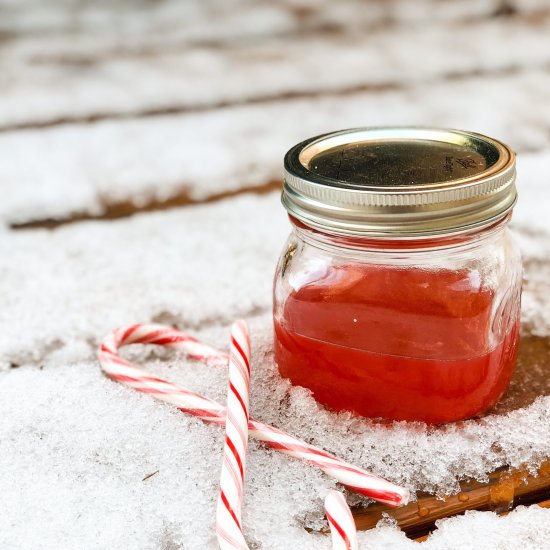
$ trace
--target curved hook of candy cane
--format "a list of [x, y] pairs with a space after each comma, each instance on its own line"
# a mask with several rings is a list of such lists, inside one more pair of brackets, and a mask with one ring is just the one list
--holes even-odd
[[331, 530], [333, 550], [358, 550], [358, 546], [356, 530], [354, 519], [342, 493], [334, 490], [328, 493], [325, 499], [325, 512]]
[[216, 515], [216, 529], [218, 541], [221, 550], [248, 550], [248, 546], [244, 538], [241, 518], [248, 439], [250, 377], [250, 344], [248, 328], [244, 321], [237, 321], [232, 325], [229, 361], [227, 407], [224, 450]]
[[[226, 423], [226, 409], [218, 403], [208, 398], [153, 376], [119, 356], [118, 351], [121, 346], [132, 344], [153, 344], [173, 347], [181, 349], [193, 358], [205, 361], [226, 361], [228, 356], [198, 341], [194, 338], [176, 329], [159, 325], [143, 325], [139, 324], [119, 328], [108, 335], [99, 349], [98, 356], [102, 368], [106, 375], [139, 391], [151, 394], [155, 398], [175, 405], [182, 411], [193, 415], [206, 421], [222, 425]], [[391, 506], [399, 506], [407, 503], [409, 499], [408, 490], [373, 475], [297, 438], [278, 429], [249, 418], [249, 434], [272, 448], [289, 455], [309, 462], [352, 490]]]

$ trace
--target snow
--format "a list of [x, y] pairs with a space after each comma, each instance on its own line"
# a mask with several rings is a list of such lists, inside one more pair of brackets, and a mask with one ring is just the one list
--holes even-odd
[[416, 543], [406, 539], [403, 534], [398, 532], [390, 526], [384, 526], [367, 532], [362, 539], [364, 543], [364, 548], [376, 548], [376, 550], [468, 550], [474, 548], [478, 550], [514, 550], [521, 548], [532, 550], [539, 550], [547, 547], [550, 536], [550, 511], [536, 506], [530, 507], [519, 507], [508, 515], [504, 517], [500, 517], [488, 512], [478, 512], [468, 511], [465, 515], [438, 521], [438, 528], [429, 539], [420, 546]]
[[[0, 241], [2, 300], [0, 350], [5, 369], [0, 375], [0, 489], [8, 512], [0, 516], [1, 547], [51, 548], [62, 535], [67, 548], [125, 547], [130, 536], [137, 548], [214, 548], [212, 522], [222, 438], [219, 431], [102, 378], [93, 354], [101, 337], [115, 326], [131, 322], [157, 320], [191, 330], [202, 339], [224, 350], [231, 320], [244, 316], [250, 321], [253, 340], [252, 414], [369, 470], [414, 490], [430, 490], [440, 495], [456, 492], [460, 478], [471, 477], [485, 481], [487, 474], [502, 465], [537, 465], [550, 454], [550, 397], [541, 397], [527, 407], [505, 409], [484, 418], [438, 428], [408, 422], [384, 425], [325, 410], [303, 388], [293, 388], [279, 377], [272, 359], [270, 299], [270, 282], [275, 262], [288, 227], [276, 193], [262, 197], [248, 196], [173, 211], [145, 214], [110, 223], [90, 222], [64, 226], [56, 230], [6, 231]], [[335, 483], [313, 468], [251, 444], [245, 510], [245, 532], [256, 548], [286, 548], [289, 540], [306, 548], [328, 548], [328, 538], [306, 532], [305, 527], [317, 529], [323, 525], [322, 498]], [[129, 355], [162, 376], [223, 402], [226, 382], [224, 370], [200, 365], [165, 353], [137, 349]], [[367, 548], [373, 539], [378, 544], [409, 544], [397, 530], [385, 528], [363, 536]], [[455, 540], [457, 530], [468, 531], [460, 520], [451, 520], [450, 528], [431, 543], [435, 549]], [[527, 511], [501, 520], [515, 534]], [[528, 233], [521, 232], [528, 260], [536, 247]], [[533, 289], [533, 302], [548, 307], [548, 294]], [[518, 221], [526, 222], [529, 203], [518, 209]], [[158, 470], [158, 474], [142, 482], [143, 477]], [[362, 499], [348, 495], [354, 503]], [[491, 523], [487, 529], [500, 530]]]
[[140, 321], [175, 323], [193, 329], [214, 324], [228, 325], [236, 316], [248, 317], [271, 310], [271, 285], [274, 267], [288, 229], [287, 219], [275, 193], [265, 197], [247, 196], [215, 204], [149, 214], [109, 223], [97, 222], [68, 225], [53, 231], [43, 230], [8, 232], [0, 240], [0, 264], [2, 303], [0, 310], [0, 360], [3, 364], [77, 359], [90, 356], [90, 341], [94, 345], [115, 326]]
[[[142, 3], [137, 11], [134, 5], [122, 2], [112, 3], [91, 3], [80, 1], [57, 0], [46, 7], [38, 0], [2, 0], [3, 17], [0, 21], [0, 29], [8, 31], [7, 42], [15, 38], [15, 44], [27, 49], [29, 42], [34, 48], [34, 53], [58, 48], [63, 52], [74, 51], [74, 47], [86, 47], [101, 55], [117, 46], [134, 46], [138, 50], [148, 45], [167, 46], [176, 43], [181, 44], [239, 40], [256, 40], [272, 35], [295, 34], [299, 31], [323, 33], [331, 30], [346, 31], [356, 30], [371, 31], [376, 28], [394, 25], [406, 26], [410, 24], [471, 22], [487, 19], [502, 6], [499, 0], [480, 2], [473, 0], [463, 0], [453, 3], [442, 3], [435, 0], [418, 0], [413, 9], [406, 0], [371, 0], [367, 9], [357, 9], [356, 0], [342, 0], [338, 2], [303, 0], [282, 0], [275, 4], [267, 0], [257, 0], [252, 4], [246, 0], [234, 0], [227, 2], [215, 0], [180, 2], [176, 0], [164, 0], [153, 3]], [[507, 3], [520, 17], [538, 13], [548, 5], [547, 0], [512, 0]], [[67, 46], [67, 37], [73, 38], [73, 43]], [[46, 41], [37, 39], [40, 35], [48, 37]]]
[[[223, 440], [223, 432], [105, 379], [94, 362], [48, 369], [22, 368], [9, 374], [0, 386], [1, 418], [10, 420], [2, 423], [0, 440], [2, 473], [1, 478], [3, 513], [0, 519], [0, 548], [60, 548], [75, 549], [122, 548], [148, 548], [215, 548], [214, 514]], [[296, 518], [315, 508], [332, 483], [319, 473], [296, 461], [288, 461], [282, 455], [260, 449], [258, 444], [250, 442], [244, 520], [250, 540], [276, 541], [278, 528], [284, 526], [284, 540], [309, 538]], [[188, 378], [203, 378], [195, 387], [203, 387], [205, 367], [190, 368]], [[208, 377], [218, 382], [223, 373], [207, 373]], [[169, 375], [174, 365], [166, 365], [162, 371]], [[281, 514], [280, 502], [285, 502], [285, 512]], [[142, 478], [158, 470], [149, 480]]]

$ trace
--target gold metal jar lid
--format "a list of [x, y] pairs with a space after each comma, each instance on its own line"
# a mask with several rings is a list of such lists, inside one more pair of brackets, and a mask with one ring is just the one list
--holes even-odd
[[475, 133], [457, 130], [417, 127], [391, 127], [387, 128], [362, 128], [339, 131], [308, 139], [289, 150], [284, 160], [285, 176], [282, 198], [283, 205], [291, 215], [311, 227], [339, 234], [390, 237], [418, 237], [462, 232], [492, 224], [509, 214], [517, 199], [515, 184], [515, 155], [509, 147], [494, 139]]

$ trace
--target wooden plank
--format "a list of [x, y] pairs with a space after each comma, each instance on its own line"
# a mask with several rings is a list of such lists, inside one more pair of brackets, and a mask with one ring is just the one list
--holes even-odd
[[490, 474], [488, 484], [475, 481], [461, 482], [461, 491], [457, 494], [441, 499], [430, 495], [420, 494], [417, 501], [398, 509], [392, 509], [384, 505], [374, 504], [365, 509], [354, 509], [353, 514], [358, 529], [369, 529], [374, 528], [384, 513], [396, 520], [398, 526], [410, 536], [414, 538], [432, 530], [436, 520], [461, 514], [468, 510], [490, 510], [500, 513], [507, 511], [518, 505], [548, 500], [550, 496], [550, 461], [545, 461], [535, 474], [530, 473], [524, 469], [502, 469]]
[[290, 228], [276, 193], [260, 197], [252, 195], [227, 199], [211, 205], [194, 206], [177, 211], [152, 213], [116, 222], [79, 223], [52, 231], [2, 232], [0, 243], [0, 324], [4, 327], [0, 334], [0, 370], [19, 367], [24, 364], [50, 364], [95, 356], [95, 342], [118, 325], [146, 320], [179, 325], [190, 331], [220, 325], [224, 326], [240, 317], [250, 318], [270, 312], [272, 279], [278, 256]]
[[[197, 202], [219, 194], [268, 184], [281, 178], [283, 155], [290, 146], [306, 138], [329, 130], [366, 124], [372, 125], [427, 124], [470, 128], [509, 141], [518, 152], [542, 149], [550, 145], [550, 111], [543, 108], [532, 118], [532, 105], [544, 105], [550, 83], [550, 74], [534, 72], [522, 76], [512, 75], [495, 78], [472, 78], [453, 83], [427, 84], [410, 90], [379, 93], [360, 93], [338, 98], [321, 98], [276, 102], [266, 105], [253, 105], [204, 113], [51, 128], [46, 131], [29, 131], [0, 134], [0, 149], [4, 153], [0, 170], [0, 221], [13, 224], [102, 216], [123, 203], [132, 203], [138, 210], [163, 201], [183, 202], [181, 196]], [[530, 170], [526, 163], [524, 174], [529, 170], [530, 181], [539, 181], [545, 170]], [[493, 98], [491, 110], [486, 109], [487, 97]], [[537, 166], [544, 164], [544, 156]]]
[[[130, 202], [137, 210], [149, 208], [164, 201], [201, 201], [220, 194], [264, 185], [281, 178], [283, 155], [290, 146], [308, 137], [334, 129], [366, 125], [432, 124], [442, 126], [463, 127], [493, 135], [511, 143], [518, 153], [550, 147], [550, 112], [546, 100], [550, 77], [546, 72], [532, 71], [524, 74], [495, 77], [474, 77], [455, 82], [444, 82], [382, 93], [363, 92], [346, 96], [283, 101], [225, 109], [212, 112], [123, 121], [115, 121], [0, 134], [0, 149], [3, 153], [0, 169], [0, 222], [14, 224], [103, 216]], [[532, 170], [527, 163], [522, 171], [534, 182], [543, 178], [546, 159], [543, 155]], [[532, 105], [538, 105], [537, 117], [532, 117]]]
[[75, 223], [92, 220], [110, 220], [128, 217], [138, 213], [144, 213], [154, 211], [162, 211], [199, 204], [209, 204], [244, 194], [261, 195], [277, 190], [281, 191], [281, 181], [276, 180], [248, 188], [246, 187], [230, 191], [223, 191], [219, 193], [215, 193], [201, 200], [195, 199], [185, 190], [166, 200], [153, 199], [142, 206], [138, 206], [130, 200], [118, 202], [107, 202], [102, 213], [98, 215], [83, 212], [72, 215], [66, 219], [46, 219], [11, 225], [13, 229], [19, 230], [24, 229], [45, 228], [52, 229], [68, 223]]
[[97, 36], [114, 42], [114, 29], [121, 39], [130, 38], [145, 43], [158, 43], [176, 36], [191, 42], [209, 40], [217, 41], [235, 38], [247, 38], [276, 33], [306, 32], [310, 30], [362, 28], [366, 30], [383, 25], [403, 25], [429, 22], [469, 21], [497, 16], [531, 15], [550, 5], [546, 0], [540, 2], [513, 0], [504, 3], [499, 0], [480, 2], [473, 0], [445, 3], [434, 0], [418, 0], [413, 7], [405, 0], [371, 0], [359, 6], [355, 0], [304, 2], [285, 0], [274, 3], [267, 0], [258, 0], [251, 4], [245, 0], [189, 2], [175, 0], [141, 3], [137, 10], [135, 4], [122, 2], [92, 3], [81, 1], [70, 2], [61, 0], [49, 2], [47, 6], [36, 0], [21, 0], [14, 2], [2, 0], [0, 4], [0, 30], [8, 37], [20, 38], [41, 34], [49, 37], [76, 32], [81, 36]]
[[[400, 89], [415, 84], [446, 79], [455, 80], [481, 74], [496, 75], [547, 67], [550, 63], [550, 17], [541, 17], [536, 25], [524, 20], [474, 22], [466, 25], [430, 26], [419, 31], [416, 27], [359, 33], [280, 37], [222, 47], [180, 47], [173, 51], [131, 55], [115, 50], [103, 55], [90, 43], [87, 52], [79, 51], [72, 39], [67, 40], [63, 53], [48, 53], [41, 43], [41, 52], [27, 61], [22, 54], [5, 48], [2, 64], [2, 101], [0, 105], [0, 128], [9, 129], [120, 117], [146, 116], [214, 108], [227, 105], [269, 101], [282, 97], [314, 97], [324, 94], [348, 94], [352, 92]], [[493, 54], [486, 44], [500, 44], [498, 54]]]

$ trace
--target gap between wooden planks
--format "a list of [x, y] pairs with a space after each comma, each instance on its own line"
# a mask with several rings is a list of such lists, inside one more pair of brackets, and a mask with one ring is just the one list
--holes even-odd
[[529, 473], [526, 468], [502, 468], [490, 474], [488, 484], [475, 481], [461, 482], [461, 492], [441, 500], [430, 494], [420, 494], [418, 500], [398, 509], [393, 509], [385, 505], [375, 504], [363, 509], [352, 510], [355, 521], [358, 529], [364, 530], [374, 528], [384, 513], [396, 520], [398, 525], [409, 537], [419, 541], [426, 540], [435, 525], [436, 520], [461, 514], [468, 510], [491, 511], [499, 513], [507, 513], [516, 506], [536, 503], [550, 509], [550, 460], [545, 460], [535, 473]]
[[161, 211], [187, 206], [213, 203], [224, 199], [246, 194], [264, 195], [276, 190], [280, 190], [282, 186], [281, 180], [274, 180], [259, 185], [215, 193], [205, 198], [197, 199], [192, 198], [188, 192], [183, 191], [168, 199], [152, 199], [141, 207], [129, 201], [106, 203], [102, 214], [75, 213], [65, 217], [36, 220], [28, 222], [10, 224], [10, 228], [16, 230], [42, 228], [52, 229], [67, 224], [93, 220], [106, 220], [119, 219], [146, 212]]

